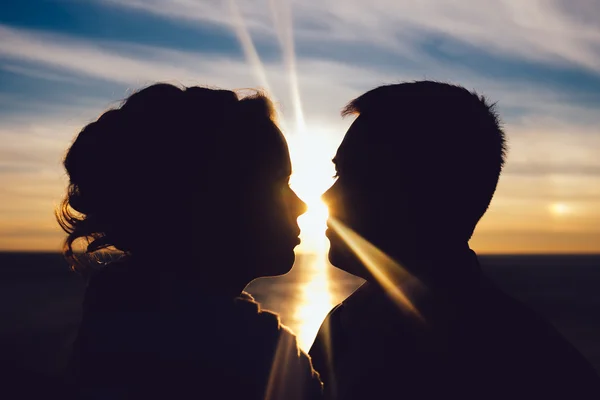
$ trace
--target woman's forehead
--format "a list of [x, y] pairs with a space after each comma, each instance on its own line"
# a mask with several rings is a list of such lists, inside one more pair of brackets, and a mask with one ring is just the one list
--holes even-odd
[[289, 176], [292, 171], [290, 156], [287, 142], [283, 134], [276, 124], [271, 122], [269, 127], [262, 134], [256, 135], [252, 148], [247, 150], [255, 153], [255, 157], [251, 157], [257, 162], [259, 169], [267, 171], [270, 175], [283, 176]]
[[275, 162], [276, 162], [276, 166], [282, 175], [289, 176], [292, 172], [292, 168], [288, 145], [286, 140], [282, 132], [276, 126], [277, 134], [277, 144], [275, 150], [278, 153]]

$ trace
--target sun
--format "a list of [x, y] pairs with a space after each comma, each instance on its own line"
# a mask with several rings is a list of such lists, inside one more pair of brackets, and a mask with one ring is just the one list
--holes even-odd
[[325, 236], [326, 224], [328, 216], [328, 209], [321, 199], [322, 194], [330, 187], [333, 182], [334, 167], [331, 160], [337, 144], [331, 139], [331, 135], [303, 132], [302, 133], [289, 135], [287, 139], [289, 145], [293, 168], [293, 172], [290, 183], [292, 188], [308, 206], [307, 212], [298, 219], [301, 230], [302, 243], [297, 251], [312, 253], [322, 253], [326, 251], [327, 240]]
[[550, 212], [554, 215], [557, 216], [563, 216], [568, 214], [572, 212], [572, 208], [568, 205], [564, 203], [556, 202], [558, 203], [552, 203], [549, 207]]
[[328, 209], [321, 199], [322, 194], [330, 187], [333, 182], [334, 167], [331, 161], [337, 145], [332, 139], [332, 135], [327, 135], [322, 132], [308, 131], [303, 131], [290, 135], [287, 137], [293, 169], [290, 185], [308, 206], [308, 211], [297, 220], [301, 229], [302, 244], [296, 249], [300, 253], [309, 253], [317, 256], [310, 259], [310, 265], [305, 264], [301, 267], [310, 274], [310, 280], [301, 286], [300, 290], [301, 294], [299, 302], [296, 304], [295, 317], [302, 322], [296, 332], [301, 349], [308, 351], [323, 320], [334, 305], [329, 285], [326, 256], [328, 249], [328, 242], [325, 233], [328, 216]]

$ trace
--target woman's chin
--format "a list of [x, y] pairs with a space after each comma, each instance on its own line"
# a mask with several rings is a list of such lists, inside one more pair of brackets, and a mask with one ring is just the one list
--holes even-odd
[[285, 258], [285, 259], [282, 258], [280, 266], [276, 266], [277, 275], [284, 275], [291, 271], [292, 268], [295, 262], [295, 258], [296, 258], [295, 254], [292, 250]]

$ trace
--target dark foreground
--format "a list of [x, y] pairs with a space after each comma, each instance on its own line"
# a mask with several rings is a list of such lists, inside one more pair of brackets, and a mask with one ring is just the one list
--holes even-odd
[[[79, 277], [70, 271], [60, 255], [36, 253], [0, 253], [0, 354], [2, 365], [18, 366], [29, 373], [52, 377], [58, 376], [66, 365], [71, 345], [76, 335], [84, 286]], [[600, 256], [537, 256], [482, 256], [481, 260], [486, 274], [506, 291], [527, 304], [550, 320], [593, 364], [600, 372]], [[257, 280], [247, 288], [266, 308], [279, 312], [284, 322], [294, 329], [297, 324], [288, 306], [297, 300], [298, 288], [305, 284], [310, 275], [302, 266], [310, 264], [310, 256], [299, 256], [298, 266], [289, 274], [283, 277]], [[328, 272], [331, 281], [330, 290], [335, 301], [340, 301], [360, 284], [359, 280], [330, 266]]]

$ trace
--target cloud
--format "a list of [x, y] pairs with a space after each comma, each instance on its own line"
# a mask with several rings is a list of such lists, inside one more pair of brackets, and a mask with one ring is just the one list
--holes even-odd
[[569, 176], [581, 176], [600, 177], [600, 166], [591, 165], [555, 164], [550, 163], [542, 164], [523, 163], [519, 164], [511, 163], [504, 172], [504, 174], [512, 174], [532, 176], [564, 175]]
[[[124, 42], [101, 42], [82, 39], [40, 31], [17, 29], [0, 25], [0, 57], [13, 61], [3, 64], [15, 72], [44, 74], [44, 67], [51, 69], [48, 78], [53, 79], [68, 74], [137, 87], [157, 81], [181, 82], [185, 84], [209, 84], [228, 88], [256, 86], [260, 82], [243, 59], [229, 56], [178, 51], [152, 46], [145, 46]], [[456, 66], [449, 67], [434, 62], [424, 65], [399, 66], [394, 70], [382, 70], [376, 65], [365, 65], [357, 66], [325, 58], [306, 57], [296, 61], [302, 98], [308, 108], [306, 115], [330, 113], [332, 121], [345, 103], [362, 92], [380, 84], [426, 78], [430, 78], [459, 83], [487, 95], [494, 101], [498, 100], [501, 110], [523, 109], [536, 113], [560, 113], [570, 117], [574, 112], [582, 114], [585, 110], [580, 103], [574, 105], [574, 94], [526, 81], [496, 80]], [[282, 60], [270, 60], [264, 66], [275, 95], [291, 113], [289, 78]], [[36, 68], [19, 66], [16, 62], [25, 62], [35, 64]], [[588, 115], [595, 115], [595, 110], [589, 109]], [[325, 90], [329, 96], [320, 95]]]
[[[199, 22], [225, 26], [233, 30], [233, 20], [228, 1], [214, 0], [210, 0], [199, 2], [192, 0], [174, 0], [170, 1], [154, 0], [133, 0], [129, 1], [117, 0], [99, 0], [98, 2], [114, 6], [127, 8], [192, 22]], [[268, 0], [247, 0], [245, 1], [236, 1], [237, 6], [242, 10], [246, 25], [253, 31], [269, 34], [274, 33], [274, 27], [270, 20]]]
[[[393, 0], [377, 0], [366, 3], [361, 0], [350, 0], [342, 2], [326, 2], [318, 0], [297, 0], [292, 2], [295, 36], [297, 41], [343, 42], [369, 45], [404, 52], [421, 44], [424, 39], [438, 39], [448, 52], [461, 52], [463, 48], [455, 44], [468, 45], [486, 52], [538, 62], [548, 62], [560, 65], [573, 65], [600, 72], [600, 28], [594, 19], [589, 17], [590, 13], [598, 14], [599, 5], [588, 1], [572, 1], [567, 8], [564, 2], [506, 0], [493, 2], [438, 0], [399, 1]], [[228, 26], [232, 23], [225, 2], [215, 1], [196, 2], [191, 0], [104, 0], [106, 4], [131, 8], [172, 18]], [[245, 0], [237, 2], [250, 29], [260, 38], [275, 35], [266, 0]]]
[[[61, 163], [65, 150], [75, 134], [89, 116], [79, 119], [72, 117], [82, 110], [75, 107], [66, 107], [61, 110], [55, 107], [56, 115], [33, 114], [28, 116], [20, 115], [3, 118], [0, 122], [0, 141], [4, 144], [0, 149], [0, 225], [0, 249], [32, 249], [36, 248], [57, 249], [60, 241], [60, 230], [54, 219], [53, 212], [65, 192], [67, 181]], [[48, 242], [48, 232], [54, 232], [55, 241]], [[17, 236], [12, 233], [20, 231], [28, 232]]]
[[6, 65], [0, 65], [0, 69], [17, 74], [24, 75], [29, 77], [47, 80], [60, 82], [77, 83], [82, 83], [82, 80], [78, 79], [74, 77], [63, 74], [55, 73], [47, 71], [37, 68], [32, 68], [20, 65], [4, 64]]
[[[141, 46], [126, 46], [110, 48], [110, 44], [94, 43], [76, 39], [64, 35], [60, 35], [44, 32], [38, 32], [12, 28], [0, 25], [0, 56], [7, 58], [38, 63], [55, 68], [61, 68], [69, 72], [103, 80], [114, 81], [127, 84], [146, 80], [169, 79], [176, 77], [183, 77], [198, 76], [198, 72], [194, 73], [192, 68], [179, 67], [177, 61], [185, 61], [185, 65], [190, 66], [190, 62], [199, 61], [201, 57], [178, 57], [177, 52], [165, 50], [158, 54], [149, 54], [148, 49]], [[172, 62], [168, 63], [157, 61], [156, 58], [168, 59], [172, 56]], [[134, 51], [139, 54], [133, 57], [127, 54]], [[208, 63], [196, 63], [206, 67]]]
[[600, 160], [598, 153], [600, 146], [600, 119], [595, 115], [595, 123], [587, 123], [584, 118], [578, 119], [576, 113], [569, 118], [557, 118], [543, 114], [530, 115], [516, 124], [509, 125], [506, 130], [509, 134], [509, 153], [506, 173], [534, 174], [575, 174], [600, 177]]
[[[578, 67], [598, 72], [599, 65], [597, 28], [588, 24], [586, 18], [572, 10], [562, 12], [557, 3], [528, 2], [504, 1], [483, 5], [473, 2], [424, 1], [420, 2], [373, 1], [368, 6], [353, 0], [343, 4], [310, 0], [292, 3], [296, 44], [305, 51], [312, 46], [322, 45], [323, 52], [300, 56], [296, 61], [301, 98], [309, 133], [327, 136], [332, 155], [335, 141], [341, 138], [352, 119], [340, 119], [339, 110], [351, 99], [380, 84], [427, 78], [458, 83], [484, 94], [498, 103], [510, 144], [509, 160], [490, 213], [481, 224], [484, 232], [511, 228], [505, 223], [542, 230], [553, 228], [591, 230], [597, 221], [592, 209], [600, 204], [600, 165], [598, 159], [600, 117], [596, 110], [599, 99], [589, 99], [582, 86], [563, 91], [551, 82], [530, 81], [523, 77], [495, 78], [473, 68], [468, 62], [447, 64], [437, 60], [435, 52], [424, 52], [424, 44], [433, 43], [436, 51], [459, 56], [468, 48], [501, 56], [565, 68]], [[74, 85], [86, 84], [89, 96], [78, 96], [60, 104], [46, 102], [21, 95], [0, 93], [0, 103], [23, 111], [1, 116], [0, 140], [7, 145], [0, 149], [2, 188], [0, 192], [0, 216], [26, 221], [20, 224], [4, 224], [5, 233], [37, 226], [58, 230], [52, 216], [52, 209], [64, 192], [66, 180], [59, 162], [76, 132], [108, 107], [115, 106], [135, 88], [158, 81], [236, 88], [257, 86], [261, 81], [240, 54], [195, 53], [127, 42], [101, 41], [0, 25], [0, 69], [25, 76]], [[130, 7], [183, 21], [191, 26], [197, 23], [232, 28], [229, 12], [222, 1], [199, 2], [186, 0], [114, 2], [104, 3], [122, 7]], [[254, 40], [260, 43], [275, 41], [277, 35], [266, 1], [237, 1]], [[264, 62], [265, 74], [286, 119], [291, 121], [293, 115], [292, 92], [283, 57], [270, 57]], [[378, 48], [381, 53], [399, 55], [386, 65], [364, 59], [356, 63], [338, 58], [336, 51], [341, 46]], [[554, 201], [578, 202], [590, 220], [555, 221], [547, 211], [548, 204]], [[110, 98], [93, 92], [108, 83], [116, 88]], [[583, 24], [579, 30], [574, 21]]]
[[[174, 82], [210, 84], [225, 87], [251, 87], [256, 81], [252, 71], [243, 60], [208, 54], [199, 54], [120, 42], [96, 42], [43, 32], [0, 26], [0, 55], [13, 60], [9, 65], [14, 71], [28, 73], [32, 69], [43, 74], [45, 65], [60, 76], [70, 73], [118, 83], [124, 88], [122, 93], [115, 93], [117, 99], [127, 96], [126, 86], [163, 80]], [[550, 174], [559, 170], [573, 174], [580, 172], [587, 175], [594, 175], [596, 171], [596, 151], [599, 147], [598, 130], [600, 119], [594, 107], [573, 103], [573, 95], [536, 84], [510, 81], [498, 81], [457, 69], [443, 70], [443, 66], [436, 66], [446, 76], [455, 76], [447, 81], [460, 83], [487, 95], [494, 101], [498, 100], [503, 119], [507, 120], [506, 128], [511, 149], [506, 174]], [[324, 59], [305, 58], [298, 61], [301, 97], [311, 131], [323, 131], [340, 138], [351, 121], [339, 118], [339, 111], [350, 99], [379, 84], [415, 79], [417, 76], [413, 70], [403, 70], [398, 73], [384, 72], [364, 66], [359, 67]], [[77, 104], [58, 107], [52, 104], [46, 104], [55, 121], [36, 123], [32, 115], [24, 115], [17, 121], [13, 115], [0, 126], [0, 134], [9, 142], [22, 149], [32, 149], [22, 140], [34, 130], [22, 132], [26, 126], [53, 132], [47, 139], [36, 138], [33, 146], [44, 147], [44, 139], [65, 146], [76, 131], [75, 127], [93, 119], [110, 104], [107, 100], [77, 98]], [[292, 118], [291, 93], [288, 78], [282, 62], [270, 61], [264, 66], [285, 117]], [[32, 62], [36, 68], [14, 68], [14, 60]], [[22, 108], [31, 110], [36, 100], [23, 99]], [[519, 117], [510, 117], [510, 110], [520, 110]], [[62, 128], [57, 118], [63, 118]], [[65, 128], [67, 121], [72, 126]], [[12, 96], [8, 101], [16, 102]], [[15, 153], [22, 156], [22, 151]]]
[[476, 230], [473, 238], [470, 242], [471, 247], [479, 253], [495, 254], [508, 253], [518, 254], [539, 253], [545, 254], [554, 253], [590, 253], [597, 254], [600, 241], [600, 231], [572, 232], [566, 232], [542, 230], [504, 230], [490, 231], [482, 231]]

